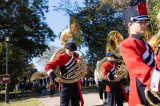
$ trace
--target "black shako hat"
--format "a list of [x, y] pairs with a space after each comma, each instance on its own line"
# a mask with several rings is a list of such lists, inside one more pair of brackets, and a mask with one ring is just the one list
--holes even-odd
[[76, 51], [77, 50], [77, 46], [75, 42], [68, 42], [67, 44], [66, 42], [65, 48], [71, 51]]
[[123, 13], [124, 19], [126, 25], [126, 27], [128, 23], [131, 22], [145, 21], [149, 21], [150, 20], [148, 16], [147, 11], [146, 1], [144, 0], [132, 0], [130, 5], [126, 10], [125, 9]]

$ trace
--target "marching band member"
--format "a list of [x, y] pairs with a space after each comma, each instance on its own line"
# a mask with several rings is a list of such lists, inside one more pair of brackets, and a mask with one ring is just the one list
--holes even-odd
[[[65, 52], [62, 53], [57, 56], [57, 57], [47, 64], [46, 63], [45, 69], [47, 73], [50, 77], [53, 77], [53, 81], [54, 79], [56, 80], [54, 81], [60, 82], [62, 81], [62, 79], [58, 77], [58, 78], [55, 79], [55, 77], [54, 73], [52, 69], [57, 67], [58, 65], [61, 71], [62, 76], [63, 75], [67, 72], [69, 71], [73, 71], [74, 70], [73, 68], [77, 61], [78, 56], [77, 53], [73, 52], [77, 50], [77, 46], [76, 46], [75, 42], [68, 42], [67, 44], [66, 42], [65, 48]], [[80, 106], [79, 101], [80, 99], [81, 101], [81, 105], [83, 105], [84, 104], [80, 88], [80, 83], [79, 83], [80, 81], [76, 82], [67, 84], [65, 83], [61, 83], [61, 89], [60, 102], [60, 106], [68, 106], [69, 104], [70, 99], [71, 101], [71, 105], [74, 106]]]
[[149, 18], [147, 14], [146, 8], [146, 4], [145, 0], [142, 0], [145, 2], [141, 2], [136, 5], [138, 7], [132, 6], [131, 6], [124, 12], [127, 20], [126, 21], [127, 24], [128, 22], [129, 34], [128, 38], [123, 41], [120, 46], [120, 52], [123, 59], [125, 63], [129, 73], [130, 79], [130, 83], [129, 102], [129, 106], [136, 106], [142, 104], [146, 106], [149, 106], [149, 104], [146, 99], [145, 96], [144, 91], [146, 87], [150, 90], [153, 91], [159, 91], [160, 86], [159, 85], [160, 75], [160, 71], [157, 69], [154, 57], [154, 53], [152, 49], [148, 43], [143, 40], [143, 35], [146, 29], [148, 24]]
[[[112, 61], [114, 60], [112, 52], [107, 52], [109, 53], [106, 53], [107, 60], [103, 63], [102, 62], [101, 69], [102, 75], [105, 79], [106, 77], [107, 84], [106, 89], [108, 97], [108, 105], [111, 106], [116, 106], [117, 103], [117, 106], [123, 106], [123, 98], [124, 100], [123, 96], [124, 98], [123, 92], [121, 86], [122, 88], [119, 78], [115, 75], [116, 69], [116, 64]], [[109, 81], [113, 80], [116, 82], [111, 82]]]

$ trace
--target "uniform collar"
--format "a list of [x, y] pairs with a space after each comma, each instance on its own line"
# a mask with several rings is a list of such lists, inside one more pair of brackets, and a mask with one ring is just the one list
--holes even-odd
[[135, 34], [132, 34], [131, 37], [132, 37], [139, 40], [143, 40], [143, 36]]
[[70, 56], [65, 52], [65, 55], [69, 57], [70, 58], [74, 57], [72, 56], [74, 55]]

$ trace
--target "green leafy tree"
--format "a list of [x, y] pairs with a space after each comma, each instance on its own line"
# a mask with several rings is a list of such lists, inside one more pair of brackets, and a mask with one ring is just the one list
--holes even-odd
[[12, 0], [4, 1], [4, 0], [0, 2], [0, 70], [0, 74], [4, 74], [5, 72], [5, 54], [6, 50], [5, 43], [5, 37], [8, 36], [12, 39], [9, 43], [9, 72], [11, 75], [13, 80], [17, 80], [18, 77], [25, 75], [28, 70], [28, 68], [33, 57], [34, 57], [40, 54], [48, 47], [47, 42], [47, 41], [51, 40], [53, 41], [56, 37], [52, 31], [45, 22], [45, 13], [48, 12], [48, 4], [47, 0]]
[[19, 48], [24, 50], [28, 53], [28, 57], [29, 59], [43, 52], [47, 46], [46, 41], [49, 40], [54, 40], [55, 36], [52, 31], [45, 22], [44, 20], [45, 18], [44, 14], [48, 11], [47, 1], [45, 0], [33, 0], [35, 1], [29, 0], [24, 0], [26, 1], [18, 0], [13, 0], [15, 1], [10, 0], [7, 2], [2, 2], [0, 6], [1, 7], [0, 14], [0, 33], [2, 41], [6, 36], [12, 37], [11, 38], [12, 42], [11, 43], [15, 46], [19, 47]]
[[157, 21], [158, 21], [157, 16], [160, 11], [160, 4], [159, 0], [148, 0], [148, 10], [151, 22], [151, 31], [154, 36], [159, 30], [159, 26], [158, 28], [159, 24]]
[[[90, 6], [91, 5], [86, 6], [83, 10], [76, 14], [77, 18], [79, 21], [81, 28], [83, 36], [84, 42], [83, 42], [86, 47], [88, 47], [87, 54], [87, 59], [89, 62], [89, 64], [93, 65], [94, 68], [96, 63], [96, 62], [104, 57], [106, 52], [105, 49], [107, 42], [107, 37], [110, 31], [115, 30], [119, 31], [122, 35], [123, 34], [125, 38], [127, 34], [126, 28], [123, 24], [122, 13], [117, 9], [112, 8], [110, 5], [102, 5], [98, 2], [94, 2], [94, 5]], [[122, 27], [119, 27], [120, 26]]]

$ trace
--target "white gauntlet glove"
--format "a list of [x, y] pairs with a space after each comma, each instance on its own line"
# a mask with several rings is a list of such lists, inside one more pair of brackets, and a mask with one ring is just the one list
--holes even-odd
[[154, 68], [151, 78], [151, 83], [150, 87], [151, 91], [154, 91], [159, 92], [160, 90], [159, 85], [160, 87], [160, 71], [155, 69]]

